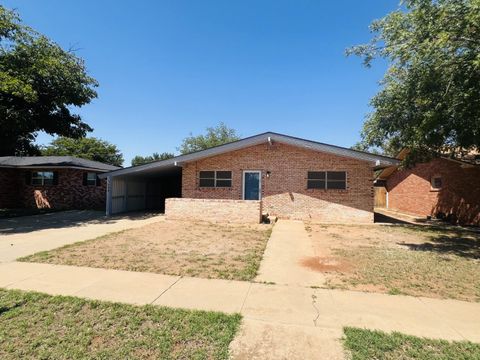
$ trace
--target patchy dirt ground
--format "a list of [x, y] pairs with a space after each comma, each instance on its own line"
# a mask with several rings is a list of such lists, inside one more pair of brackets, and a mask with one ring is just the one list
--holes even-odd
[[442, 298], [451, 298], [469, 301], [480, 301], [480, 234], [463, 230], [447, 229], [410, 225], [383, 226], [379, 225], [328, 225], [307, 224], [306, 228], [311, 236], [316, 257], [303, 259], [302, 265], [327, 275], [326, 287], [336, 288]]
[[22, 259], [24, 261], [105, 268], [210, 278], [250, 280], [256, 275], [271, 229], [271, 225], [249, 225], [198, 223], [175, 221], [162, 221], [139, 228], [111, 234], [84, 242], [80, 242], [50, 251], [38, 253]]

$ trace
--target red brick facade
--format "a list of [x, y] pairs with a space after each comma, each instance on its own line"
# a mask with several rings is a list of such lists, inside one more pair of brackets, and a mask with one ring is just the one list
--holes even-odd
[[84, 170], [68, 168], [47, 169], [43, 168], [37, 171], [54, 171], [58, 173], [58, 184], [54, 185], [35, 185], [27, 184], [26, 175], [26, 171], [35, 171], [35, 169], [20, 169], [0, 168], [0, 208], [44, 208], [67, 209], [105, 209], [106, 180], [102, 180], [100, 185], [83, 185]]
[[4, 168], [0, 170], [0, 208], [17, 208], [20, 202], [19, 198], [20, 196], [20, 191], [22, 184], [20, 180], [19, 171], [16, 169]]
[[[227, 199], [241, 200], [243, 196], [243, 170], [260, 170], [262, 174], [261, 189], [263, 207], [263, 212], [283, 218], [310, 219], [328, 222], [373, 222], [373, 171], [371, 165], [367, 162], [306, 149], [283, 144], [277, 142], [272, 145], [262, 144], [184, 164], [182, 174], [182, 197], [186, 198]], [[341, 190], [307, 189], [307, 171], [347, 171], [347, 190]], [[202, 170], [221, 170], [232, 171], [232, 188], [199, 188], [198, 173]], [[266, 178], [267, 170], [271, 175]]]
[[[469, 224], [480, 225], [480, 166], [469, 165], [445, 159], [436, 159], [427, 163], [417, 164], [413, 169], [405, 169], [397, 171], [388, 178], [386, 187], [388, 192], [388, 208], [420, 216], [443, 214], [450, 217], [452, 221], [462, 224]], [[441, 177], [442, 186], [440, 190], [432, 189], [431, 183], [432, 177]]]

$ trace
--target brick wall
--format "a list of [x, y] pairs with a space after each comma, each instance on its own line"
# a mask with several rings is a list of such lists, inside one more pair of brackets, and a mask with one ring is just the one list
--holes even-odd
[[[38, 171], [54, 171], [58, 172], [58, 185], [34, 185], [26, 184], [25, 177], [26, 170], [20, 169], [0, 169], [0, 206], [3, 206], [3, 199], [10, 198], [9, 202], [5, 202], [5, 207], [15, 208], [15, 207], [38, 208], [75, 209], [105, 209], [106, 180], [102, 180], [101, 185], [97, 186], [89, 186], [83, 185], [83, 175], [85, 171], [77, 169], [38, 169]], [[15, 179], [14, 185], [7, 187], [1, 186], [9, 176]], [[28, 171], [35, 171], [34, 168]]]
[[[328, 222], [373, 222], [373, 172], [369, 163], [362, 161], [278, 143], [271, 145], [263, 144], [185, 164], [183, 168], [182, 179], [182, 197], [187, 198], [230, 199], [242, 200], [242, 179], [244, 170], [262, 170], [262, 196], [264, 213], [284, 218], [309, 219]], [[347, 171], [347, 190], [331, 190], [307, 189], [307, 171], [323, 171], [322, 170]], [[232, 188], [199, 188], [198, 183], [198, 174], [199, 170], [227, 170], [232, 171]], [[266, 177], [266, 171], [270, 171], [270, 178]]]
[[21, 183], [19, 177], [18, 170], [14, 169], [6, 168], [0, 168], [0, 208], [16, 208], [21, 207], [21, 203], [19, 198], [20, 192]]
[[174, 220], [185, 220], [204, 221], [221, 222], [244, 223], [259, 223], [261, 219], [261, 201], [255, 201], [234, 200], [216, 199], [203, 199], [181, 198], [168, 198], [165, 203], [165, 215], [167, 219]]
[[[388, 178], [386, 187], [388, 192], [388, 205], [390, 209], [420, 216], [435, 215], [442, 213], [446, 215], [452, 214], [452, 220], [462, 224], [471, 224], [480, 225], [480, 166], [466, 166], [459, 163], [444, 159], [436, 159], [426, 163], [417, 164], [413, 169], [405, 169], [397, 171]], [[431, 178], [435, 176], [442, 176], [442, 190], [432, 190]]]

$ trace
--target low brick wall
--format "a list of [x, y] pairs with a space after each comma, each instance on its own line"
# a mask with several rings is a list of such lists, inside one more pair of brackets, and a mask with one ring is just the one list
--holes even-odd
[[263, 212], [266, 214], [276, 216], [279, 218], [301, 220], [311, 221], [321, 223], [338, 223], [361, 224], [374, 222], [374, 214], [372, 205], [372, 211], [368, 211], [350, 206], [346, 206], [332, 201], [327, 201], [302, 194], [296, 193], [287, 193], [268, 196], [263, 199]]
[[219, 222], [246, 223], [259, 223], [261, 219], [261, 201], [255, 201], [236, 200], [218, 199], [204, 199], [182, 198], [167, 198], [165, 204], [165, 215], [167, 219], [184, 220], [193, 220]]

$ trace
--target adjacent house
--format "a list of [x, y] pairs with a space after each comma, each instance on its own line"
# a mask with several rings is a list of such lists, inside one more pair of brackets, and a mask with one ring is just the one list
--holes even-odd
[[[385, 208], [421, 217], [431, 216], [443, 219], [455, 224], [474, 225], [480, 225], [480, 165], [476, 156], [459, 159], [440, 157], [425, 163], [419, 163], [411, 168], [400, 168], [396, 166], [387, 168], [380, 172], [375, 183], [385, 188]], [[403, 160], [409, 151], [405, 149], [400, 152], [397, 158]]]
[[52, 156], [22, 157], [8, 156], [0, 158], [0, 208], [43, 208], [66, 209], [100, 209], [105, 208], [106, 181], [99, 179], [98, 174], [118, 169], [120, 168], [99, 162], [82, 159], [69, 156]]
[[310, 219], [328, 222], [373, 222], [373, 183], [375, 170], [398, 164], [398, 160], [391, 158], [271, 132], [267, 132], [223, 145], [166, 160], [101, 174], [99, 178], [108, 178], [107, 199], [107, 214], [146, 209], [165, 210], [167, 217], [171, 218], [258, 222], [262, 214], [295, 219]]

